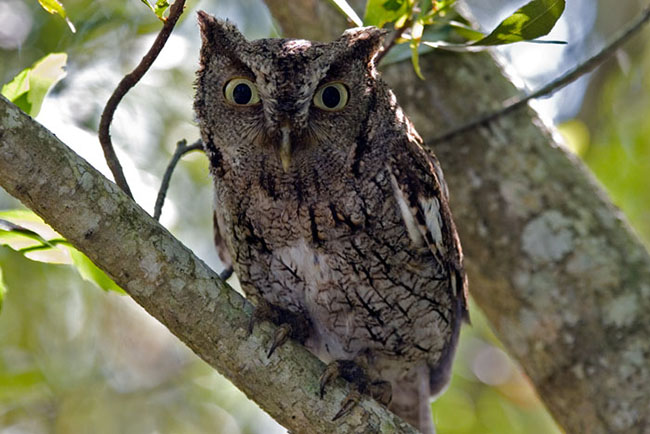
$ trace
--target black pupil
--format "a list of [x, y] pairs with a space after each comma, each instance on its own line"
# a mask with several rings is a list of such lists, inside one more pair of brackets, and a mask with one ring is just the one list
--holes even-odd
[[323, 90], [322, 97], [323, 104], [328, 108], [333, 108], [337, 106], [341, 100], [341, 96], [339, 91], [336, 87], [332, 86], [328, 86]]
[[249, 103], [252, 97], [252, 91], [249, 85], [244, 83], [240, 83], [235, 86], [232, 94], [234, 102], [238, 104], [245, 104]]

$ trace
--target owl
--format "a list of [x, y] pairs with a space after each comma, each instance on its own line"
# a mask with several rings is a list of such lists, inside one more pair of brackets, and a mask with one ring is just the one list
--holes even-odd
[[380, 76], [373, 60], [382, 47], [384, 31], [373, 27], [351, 29], [331, 43], [289, 39], [246, 40], [232, 24], [199, 11], [202, 41], [194, 107], [215, 187], [215, 241], [222, 260], [233, 267], [248, 298], [256, 305], [254, 321], [269, 320], [279, 325], [269, 353], [289, 337], [298, 340], [327, 365], [321, 378], [321, 395], [330, 380], [340, 375], [352, 384], [337, 417], [346, 415], [363, 394], [372, 396], [424, 433], [434, 432], [429, 401], [446, 387], [462, 321], [468, 320], [466, 276], [463, 269], [461, 248], [448, 203], [448, 192], [438, 160], [424, 149], [421, 139]]

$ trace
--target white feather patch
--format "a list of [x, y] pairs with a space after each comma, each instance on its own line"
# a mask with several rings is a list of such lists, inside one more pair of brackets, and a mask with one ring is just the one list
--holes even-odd
[[442, 217], [440, 211], [440, 203], [437, 197], [433, 197], [431, 198], [423, 198], [419, 200], [420, 205], [423, 211], [425, 218], [426, 227], [430, 233], [437, 250], [442, 253], [445, 253], [442, 234]]
[[422, 237], [421, 231], [418, 227], [415, 221], [414, 215], [410, 208], [402, 191], [398, 184], [397, 180], [390, 170], [390, 168], [387, 168], [390, 175], [391, 182], [393, 189], [394, 196], [397, 202], [410, 239], [415, 245], [420, 246], [424, 245], [424, 241]]

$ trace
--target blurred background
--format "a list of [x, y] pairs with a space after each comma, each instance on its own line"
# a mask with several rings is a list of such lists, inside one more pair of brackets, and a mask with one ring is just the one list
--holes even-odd
[[[101, 290], [81, 278], [71, 265], [36, 262], [0, 245], [0, 275], [8, 289], [0, 315], [0, 434], [41, 433], [279, 433], [286, 431], [191, 352], [128, 297]], [[121, 77], [132, 69], [149, 46], [161, 24], [141, 0], [117, 1], [62, 0], [77, 33], [72, 33], [64, 20], [45, 12], [35, 0], [0, 0], [0, 85], [50, 52], [68, 53], [67, 76], [52, 89], [36, 119], [110, 178], [95, 134], [103, 106]], [[650, 48], [648, 28], [601, 67], [553, 96], [533, 103], [547, 121], [555, 123], [565, 138], [567, 147], [585, 162], [646, 243], [650, 242]], [[127, 96], [117, 111], [111, 134], [137, 202], [152, 214], [160, 179], [179, 139], [196, 140], [199, 134], [192, 117], [193, 79], [198, 60], [199, 36], [194, 11], [202, 9], [235, 22], [250, 39], [278, 35], [264, 3], [256, 0], [221, 0], [217, 1], [189, 1], [187, 11], [150, 72]], [[432, 406], [439, 433], [561, 433], [514, 362], [506, 355], [476, 307], [472, 305], [473, 327], [464, 327], [450, 390]], [[524, 89], [536, 89], [600, 49], [606, 39], [636, 15], [644, 5], [641, 0], [572, 0], [549, 39], [566, 40], [565, 46], [522, 43], [499, 51], [515, 81]], [[186, 156], [175, 171], [161, 222], [216, 270], [222, 269], [212, 246], [211, 210], [212, 199], [207, 160], [200, 152]], [[473, 0], [468, 2], [483, 29], [490, 29], [527, 1]], [[20, 209], [21, 205], [0, 189], [0, 210]]]

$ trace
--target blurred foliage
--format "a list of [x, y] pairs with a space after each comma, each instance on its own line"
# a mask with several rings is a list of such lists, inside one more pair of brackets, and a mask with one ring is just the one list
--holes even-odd
[[51, 53], [38, 61], [31, 67], [27, 68], [22, 71], [8, 83], [2, 86], [0, 93], [32, 117], [36, 117], [41, 107], [43, 101], [49, 89], [65, 76], [65, 66], [68, 56], [64, 53]]
[[56, 14], [65, 20], [68, 26], [73, 33], [77, 31], [74, 26], [67, 16], [64, 6], [57, 0], [37, 0], [43, 9], [52, 14]]
[[571, 148], [579, 154], [603, 184], [616, 205], [620, 207], [646, 244], [650, 247], [650, 121], [650, 45], [646, 43], [650, 38], [650, 29], [645, 29], [630, 47], [613, 60], [598, 78], [599, 88], [597, 94], [590, 96], [591, 104], [585, 108], [579, 117], [562, 125], [561, 129]]
[[[283, 431], [236, 389], [196, 357], [129, 298], [96, 289], [68, 265], [56, 265], [33, 261], [11, 249], [0, 246], [0, 300], [3, 304], [0, 314], [0, 433], [202, 433], [270, 433]], [[39, 120], [99, 168], [103, 163], [95, 133], [102, 107], [119, 79], [135, 65], [161, 24], [158, 16], [137, 0], [119, 2], [80, 0], [65, 0], [66, 15], [79, 27], [74, 35], [62, 19], [47, 14], [34, 0], [5, 0], [0, 6], [0, 83], [5, 83], [50, 52], [68, 53], [68, 74], [45, 99]], [[191, 115], [192, 83], [198, 59], [198, 32], [192, 12], [200, 8], [231, 19], [252, 39], [274, 33], [269, 16], [258, 0], [188, 2], [187, 9], [163, 53], [143, 82], [132, 91], [119, 108], [111, 132], [125, 163], [134, 169], [128, 175], [139, 203], [151, 209], [162, 174], [179, 138], [193, 139], [199, 136]], [[583, 114], [561, 125], [570, 148], [584, 159], [646, 240], [650, 242], [650, 123], [650, 51], [638, 42], [628, 56], [596, 75]], [[450, 389], [432, 405], [438, 433], [559, 433], [515, 363], [507, 357], [478, 310], [472, 306], [473, 326], [463, 330]], [[175, 174], [161, 220], [172, 232], [215, 268], [219, 266], [210, 237], [212, 192], [205, 157], [196, 153], [183, 158]], [[444, 26], [423, 25], [422, 41], [481, 39], [486, 33], [473, 33], [465, 22], [451, 20], [452, 11]], [[383, 59], [394, 61], [411, 56], [409, 44], [404, 42]], [[612, 0], [599, 1], [603, 11], [620, 11], [624, 5]], [[0, 209], [16, 208], [17, 203], [0, 190]], [[404, 2], [391, 0], [375, 3], [401, 13]], [[444, 7], [454, 2], [416, 2]], [[11, 36], [1, 32], [18, 22]], [[522, 5], [507, 3], [507, 12]], [[626, 6], [632, 14], [636, 12], [634, 2]], [[504, 22], [511, 14], [505, 14], [495, 22]], [[49, 242], [56, 234], [41, 234]], [[393, 22], [403, 26], [409, 17]], [[154, 9], [163, 2], [147, 2]], [[11, 21], [2, 22], [12, 12]]]

